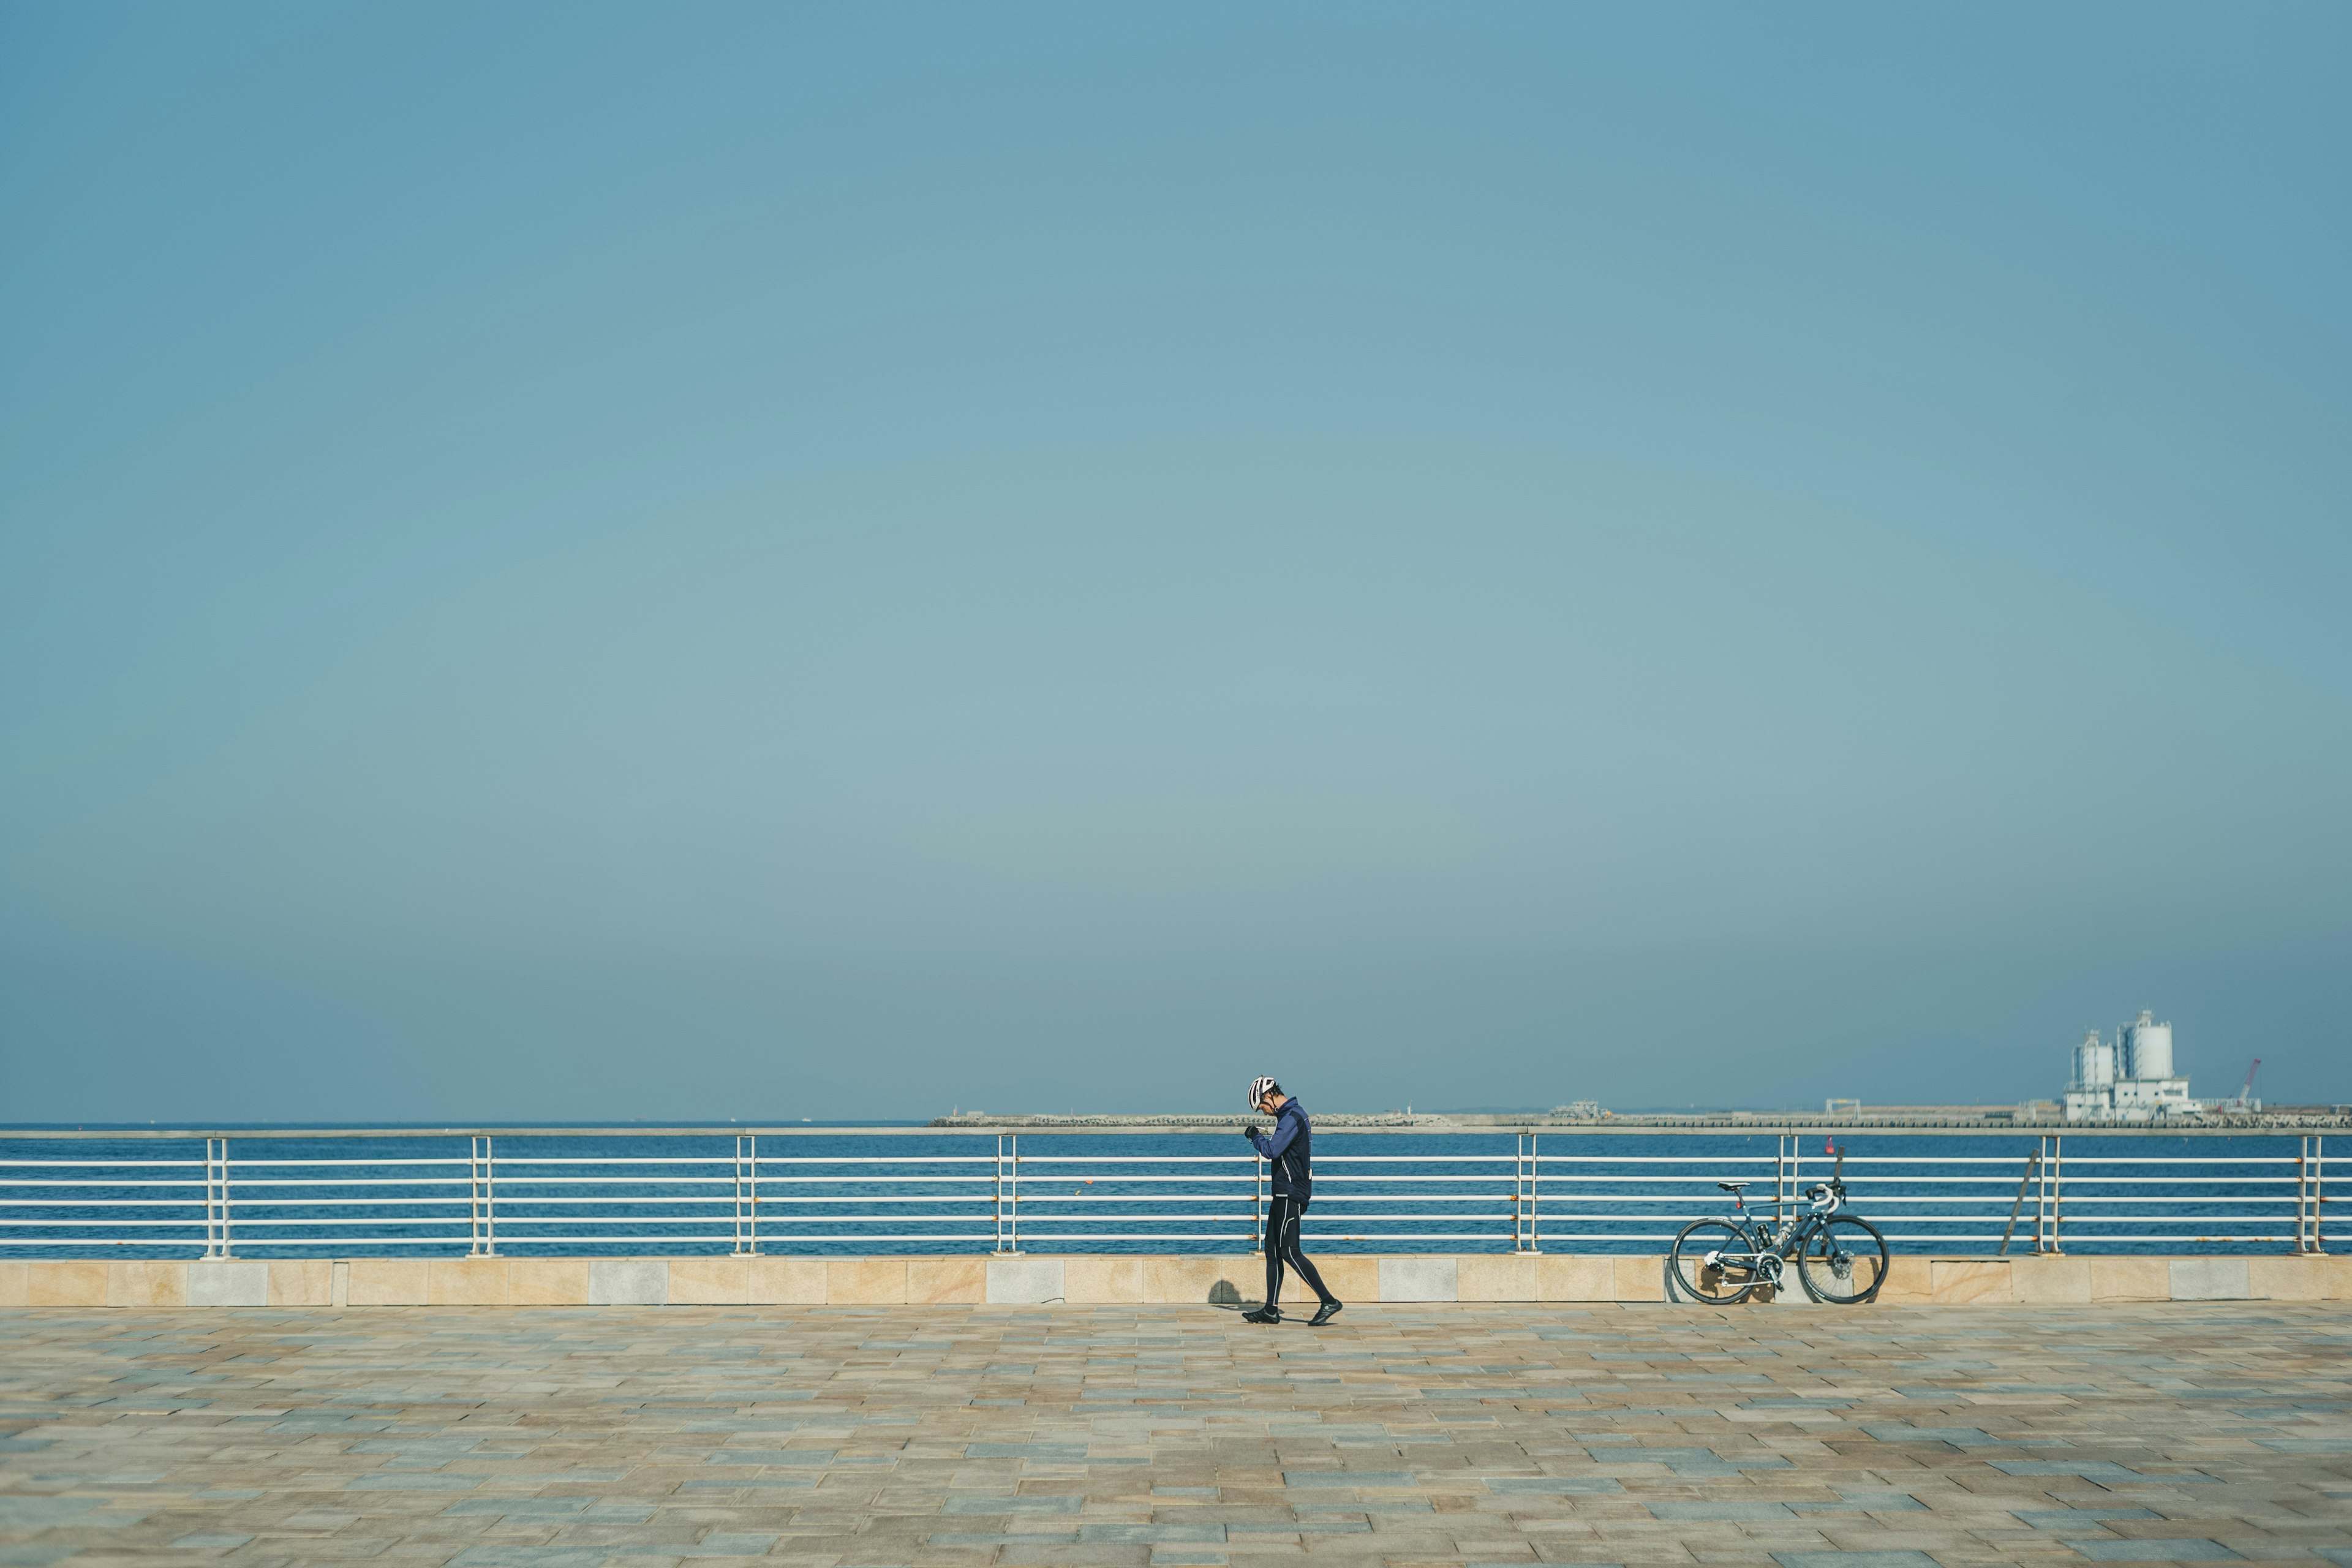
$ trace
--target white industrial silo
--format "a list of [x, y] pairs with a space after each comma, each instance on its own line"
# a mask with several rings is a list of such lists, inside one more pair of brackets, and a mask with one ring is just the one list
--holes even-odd
[[2151, 1011], [2144, 1009], [2137, 1021], [2123, 1027], [2125, 1076], [2134, 1079], [2164, 1079], [2173, 1078], [2172, 1030], [2169, 1023], [2154, 1023]]
[[2112, 1086], [2116, 1077], [2116, 1046], [2102, 1039], [2095, 1028], [2087, 1032], [2084, 1040], [2074, 1048], [2074, 1089], [2084, 1091], [2103, 1089]]

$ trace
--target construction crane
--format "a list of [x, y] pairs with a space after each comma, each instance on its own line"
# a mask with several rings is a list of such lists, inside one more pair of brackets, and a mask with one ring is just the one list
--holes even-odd
[[2251, 1090], [2263, 1059], [2257, 1058], [2252, 1060], [2243, 1083], [2237, 1096], [2224, 1104], [2231, 1109], [2244, 1111], [2252, 1110], [2256, 1108], [2256, 1102], [2252, 1100]]

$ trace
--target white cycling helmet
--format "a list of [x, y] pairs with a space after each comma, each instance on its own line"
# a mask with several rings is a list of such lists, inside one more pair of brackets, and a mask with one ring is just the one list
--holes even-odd
[[1261, 1077], [1253, 1080], [1249, 1092], [1248, 1103], [1253, 1110], [1257, 1109], [1270, 1094], [1280, 1092], [1280, 1087], [1276, 1080], [1270, 1077]]

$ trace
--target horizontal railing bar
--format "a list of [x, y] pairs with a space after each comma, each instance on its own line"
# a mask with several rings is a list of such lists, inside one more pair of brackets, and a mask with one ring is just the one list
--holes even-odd
[[384, 1166], [467, 1166], [472, 1163], [467, 1156], [423, 1158], [362, 1158], [338, 1160], [295, 1160], [252, 1157], [239, 1154], [234, 1162], [238, 1170], [261, 1167], [278, 1168], [366, 1168]]
[[[80, 1179], [44, 1178], [12, 1181], [0, 1180], [0, 1191], [63, 1188], [125, 1189], [145, 1187], [173, 1188], [204, 1188], [218, 1181], [198, 1177], [152, 1181], [120, 1178]], [[235, 1181], [236, 1186], [325, 1187], [364, 1185], [419, 1186], [467, 1184], [468, 1177], [451, 1177], [248, 1178], [239, 1173]]]
[[[1544, 1232], [1538, 1233], [1538, 1241], [1673, 1241], [1675, 1232]], [[2105, 1241], [2143, 1241], [2152, 1244], [2179, 1242], [2256, 1243], [2288, 1242], [2290, 1237], [2267, 1235], [2242, 1237], [2175, 1236], [2097, 1238]], [[1888, 1242], [1939, 1246], [1965, 1242], [2000, 1241], [2002, 1235], [1998, 1231], [1956, 1236], [1884, 1232]], [[2129, 1258], [2131, 1253], [2087, 1255], [2104, 1258]]]
[[232, 1184], [238, 1190], [256, 1188], [368, 1186], [394, 1185], [406, 1187], [437, 1185], [467, 1185], [469, 1177], [421, 1177], [342, 1178], [329, 1180], [286, 1178], [250, 1179], [238, 1174]]
[[[1041, 1184], [1057, 1186], [1075, 1181], [1097, 1182], [1122, 1184], [1252, 1184], [1255, 1178], [1247, 1173], [1226, 1176], [1203, 1174], [1160, 1177], [1129, 1174], [1107, 1174], [1097, 1179], [1077, 1173], [1057, 1175], [1023, 1174], [1018, 1178], [1024, 1187]], [[883, 1177], [859, 1175], [761, 1178], [761, 1185], [872, 1184], [885, 1182], [920, 1183], [959, 1182], [990, 1184], [995, 1179], [988, 1173], [971, 1175]]]
[[[2292, 1216], [2274, 1214], [2240, 1214], [2189, 1216], [2177, 1215], [2068, 1216], [2068, 1227], [2077, 1225], [2157, 1224], [2188, 1226], [2201, 1223], [2285, 1223]], [[1889, 1216], [1889, 1222], [1923, 1226], [1942, 1226], [2000, 1223], [2006, 1214], [1999, 1212], [1946, 1215], [1913, 1214]], [[1545, 1217], [1590, 1223], [1656, 1223], [1675, 1216], [1653, 1215], [1626, 1215], [1604, 1213], [1549, 1214]], [[1728, 1216], [1701, 1216], [1709, 1220]], [[2108, 1240], [2128, 1238], [2102, 1237]]]
[[[500, 1154], [499, 1165], [733, 1165], [734, 1157], [722, 1152], [707, 1155], [635, 1156], [562, 1156]], [[1561, 1164], [1685, 1164], [1693, 1158], [1743, 1167], [1774, 1165], [1772, 1155], [1715, 1154], [1687, 1156], [1570, 1155], [1543, 1153], [1537, 1162], [1542, 1167]], [[2294, 1165], [2295, 1156], [2136, 1156], [2072, 1155], [2069, 1165]], [[411, 1165], [463, 1166], [471, 1163], [465, 1155], [439, 1157], [390, 1157], [334, 1160], [299, 1160], [239, 1156], [237, 1167], [352, 1167]], [[994, 1155], [928, 1155], [758, 1156], [759, 1165], [859, 1163], [996, 1163]], [[1321, 1163], [1473, 1163], [1510, 1166], [1516, 1156], [1507, 1152], [1475, 1155], [1323, 1155]], [[1024, 1153], [1020, 1163], [1228, 1163], [1249, 1160], [1251, 1156], [1046, 1156]], [[204, 1168], [202, 1160], [147, 1160], [26, 1161], [0, 1159], [0, 1168]], [[2015, 1155], [1969, 1156], [1847, 1156], [1845, 1165], [2010, 1164]]]
[[[557, 1226], [683, 1224], [717, 1224], [724, 1217], [707, 1214], [661, 1215], [509, 1215], [501, 1212], [498, 1221], [502, 1235], [509, 1226]], [[763, 1234], [771, 1226], [823, 1224], [895, 1225], [932, 1220], [980, 1224], [983, 1216], [964, 1213], [902, 1213], [866, 1215], [830, 1213], [803, 1215], [764, 1214], [761, 1216]]]
[[[2292, 1215], [2267, 1214], [2231, 1214], [2202, 1215], [2067, 1215], [2065, 1225], [2070, 1232], [2078, 1225], [2155, 1225], [2189, 1226], [2204, 1224], [2273, 1223], [2292, 1223]], [[1908, 1223], [1932, 1223], [1932, 1216], [1903, 1215]], [[2114, 1237], [2101, 1239], [2128, 1239]]]
[[[1576, 1155], [1544, 1152], [1539, 1155], [1540, 1163], [1547, 1165], [1592, 1163], [1615, 1164], [1685, 1164], [1694, 1160], [1705, 1160], [1719, 1164], [1771, 1168], [1779, 1163], [1772, 1153], [1711, 1152], [1679, 1156], [1641, 1156], [1611, 1154]], [[2012, 1162], [2010, 1155], [1980, 1157], [1985, 1161]], [[1858, 1158], [1849, 1157], [1848, 1163], [1859, 1163]], [[1828, 1156], [1808, 1156], [1827, 1161]], [[1919, 1163], [1931, 1163], [1924, 1158]]]
[[2234, 1186], [2294, 1186], [2298, 1181], [2295, 1176], [2195, 1177], [2180, 1178], [2077, 1176], [2073, 1173], [2070, 1161], [2065, 1175], [2066, 1201], [2074, 1201], [2074, 1189], [2078, 1184], [2104, 1186], [2137, 1185], [2158, 1185], [2176, 1187], [2225, 1188]]
[[[727, 1215], [704, 1210], [672, 1215], [576, 1211], [567, 1213], [510, 1214], [502, 1207], [497, 1218], [500, 1228], [511, 1224], [549, 1225], [632, 1225], [661, 1223], [667, 1219], [695, 1223], [718, 1223]], [[908, 1209], [866, 1215], [826, 1209], [806, 1213], [769, 1211], [763, 1207], [759, 1217], [762, 1229], [772, 1225], [826, 1223], [860, 1224], [898, 1224], [918, 1215]], [[968, 1209], [919, 1212], [979, 1223], [983, 1216]]]
[[[1391, 1240], [1464, 1242], [1477, 1243], [1501, 1247], [1507, 1246], [1509, 1238], [1488, 1232], [1459, 1233], [1434, 1233], [1427, 1232], [1389, 1233], [1347, 1230], [1302, 1232], [1302, 1239], [1322, 1242], [1339, 1241]], [[1028, 1239], [1024, 1226], [1024, 1240]], [[1094, 1238], [1069, 1237], [1069, 1239], [1090, 1239]]]
[[[2142, 1194], [2076, 1194], [2068, 1190], [2063, 1199], [2068, 1207], [2077, 1203], [2120, 1204], [2132, 1203], [2219, 1204], [2292, 1204], [2291, 1196], [2210, 1194], [2176, 1198]], [[1986, 1203], [1999, 1194], [1895, 1194], [1872, 1195], [1868, 1205], [1873, 1208], [1894, 1205], [1937, 1204], [1948, 1205], [1987, 1205], [1988, 1210], [2007, 1213], [2008, 1204]], [[1559, 1194], [1563, 1199], [1571, 1195], [1614, 1203], [1671, 1204], [1688, 1205], [1686, 1194]], [[1759, 1200], [1752, 1196], [1747, 1213], [1769, 1210], [1772, 1205], [1769, 1193]], [[1800, 1196], [1794, 1206], [1809, 1210], [1810, 1203]], [[1855, 1206], [1836, 1212], [1856, 1214], [1862, 1211]]]
[[[205, 1187], [207, 1184], [204, 1177], [152, 1181], [120, 1179], [81, 1180], [42, 1178], [13, 1182], [0, 1182], [0, 1188], [44, 1189], [57, 1187], [92, 1187], [112, 1189], [149, 1187]], [[184, 1201], [202, 1201], [197, 1198]]]
[[[1024, 1215], [1021, 1226], [1025, 1236], [1032, 1223], [1066, 1225], [1105, 1220], [1124, 1223], [1182, 1223], [1190, 1225], [1213, 1226], [1234, 1224], [1240, 1215], [1200, 1215], [1185, 1214], [1149, 1214], [1098, 1216], [1064, 1215]], [[862, 1221], [857, 1216], [828, 1215], [782, 1217], [775, 1223], [904, 1223], [904, 1215], [879, 1215]], [[1460, 1220], [1464, 1215], [1435, 1216], [1402, 1215], [1371, 1217], [1406, 1219], [1422, 1218]], [[772, 1217], [761, 1215], [763, 1233]], [[962, 1219], [974, 1217], [966, 1215], [943, 1215], [936, 1217]]]
[[[936, 1194], [899, 1195], [874, 1194], [840, 1197], [771, 1197], [763, 1194], [756, 1200], [764, 1213], [770, 1205], [821, 1205], [949, 1203], [984, 1204], [994, 1202], [992, 1194], [964, 1195]], [[504, 1223], [510, 1205], [610, 1205], [658, 1202], [725, 1205], [739, 1201], [731, 1196], [704, 1197], [668, 1196], [636, 1199], [619, 1197], [516, 1197], [502, 1193], [499, 1200], [500, 1223]]]
[[[763, 1194], [756, 1200], [764, 1211], [768, 1205], [851, 1205], [867, 1203], [915, 1203], [923, 1202], [993, 1203], [992, 1193], [968, 1196], [947, 1194], [917, 1194], [902, 1197], [878, 1195], [772, 1197]], [[1188, 1197], [1182, 1194], [1140, 1194], [1131, 1197], [1103, 1196], [1080, 1199], [1056, 1199], [1024, 1194], [1019, 1201], [1024, 1205], [1039, 1202], [1143, 1203], [1148, 1202], [1200, 1202], [1238, 1206], [1243, 1200], [1235, 1196]]]
[[114, 1221], [99, 1219], [50, 1220], [34, 1219], [10, 1220], [6, 1228], [64, 1228], [76, 1226], [104, 1228], [166, 1229], [173, 1228], [203, 1228], [205, 1222], [200, 1217], [183, 1220], [148, 1219]]
[[[1383, 1155], [1380, 1156], [1333, 1154], [1315, 1156], [1315, 1163], [1402, 1163], [1423, 1164], [1447, 1163], [1478, 1163], [1510, 1167], [1516, 1163], [1524, 1164], [1524, 1158], [1505, 1151], [1492, 1154], [1465, 1155]], [[1243, 1155], [1236, 1158], [1246, 1160], [1251, 1156]]]
[[[2222, 1186], [2233, 1184], [2294, 1184], [2296, 1176], [2074, 1176], [2071, 1159], [2067, 1166], [2067, 1184], [2071, 1187], [2077, 1180], [2098, 1184], [2152, 1184], [2174, 1186]], [[2008, 1172], [1982, 1176], [1870, 1176], [1846, 1179], [1848, 1187], [1854, 1192], [1875, 1191], [1881, 1184], [1971, 1184], [1998, 1186], [2015, 1182], [2017, 1172], [2013, 1168]], [[1560, 1179], [1572, 1185], [1605, 1182], [1706, 1181], [1706, 1176], [1675, 1177], [1656, 1173], [1620, 1177], [1584, 1175]], [[1809, 1173], [1797, 1178], [1801, 1185], [1817, 1179]]]
[[999, 1163], [998, 1155], [852, 1156], [776, 1156], [761, 1155], [746, 1163], [760, 1165], [793, 1165], [856, 1163], [891, 1164], [908, 1163], [956, 1163], [994, 1165]]
[[[521, 1185], [584, 1184], [625, 1184], [633, 1186], [732, 1185], [735, 1178], [730, 1174], [706, 1177], [666, 1176], [637, 1177], [548, 1176], [518, 1177], [514, 1180]], [[432, 1178], [386, 1178], [378, 1183], [362, 1179], [303, 1181], [281, 1178], [250, 1183], [239, 1178], [234, 1184], [240, 1189], [249, 1186], [330, 1186], [372, 1184], [419, 1185], [427, 1184], [468, 1185], [473, 1179], [468, 1177], [439, 1177]], [[509, 1162], [501, 1158], [495, 1163], [501, 1173]]]
[[[585, 1243], [650, 1245], [691, 1239], [730, 1245], [736, 1239], [730, 1231], [704, 1237], [674, 1237], [611, 1236], [509, 1237], [501, 1233], [499, 1245], [533, 1246]], [[942, 1241], [967, 1242], [990, 1242], [995, 1238], [992, 1229], [960, 1233], [918, 1233], [881, 1236], [840, 1235], [833, 1236], [803, 1236], [793, 1238], [798, 1243], [838, 1242], [871, 1245], [879, 1242]], [[787, 1254], [766, 1254], [770, 1257], [791, 1257]]]
[[[1366, 1194], [1315, 1193], [1313, 1202], [1318, 1205], [1325, 1203], [1361, 1204], [1392, 1202], [1507, 1203], [1513, 1194], [1507, 1186], [1501, 1190], [1455, 1195], [1441, 1193]], [[1235, 1198], [1223, 1195], [1189, 1199], [1181, 1194], [1168, 1194], [1163, 1198], [1125, 1200], [1116, 1197], [1090, 1197], [1086, 1201], [1192, 1201], [1232, 1203]], [[1024, 1192], [1021, 1200], [1024, 1203], [1055, 1200]]]
[[[772, 1197], [763, 1194], [756, 1200], [764, 1210], [770, 1204], [816, 1205], [950, 1203], [982, 1204], [994, 1202], [992, 1193], [966, 1195], [941, 1194], [922, 1194], [904, 1195], [871, 1194], [843, 1196]], [[499, 1199], [501, 1223], [510, 1205], [609, 1205], [639, 1202], [657, 1202], [726, 1205], [739, 1201], [732, 1196], [694, 1197], [675, 1195], [641, 1199], [604, 1196], [520, 1196], [501, 1193]]]
[[[2070, 1167], [2076, 1163], [2097, 1165], [2191, 1164], [2295, 1164], [2295, 1156], [2246, 1155], [2219, 1156], [2124, 1156], [2097, 1154], [2066, 1156]], [[1845, 1164], [1899, 1164], [1903, 1165], [1971, 1163], [2016, 1163], [2016, 1155], [1944, 1157], [1847, 1156]], [[1808, 1160], [1825, 1161], [1829, 1156], [1808, 1156]]]
[[[357, 1128], [223, 1127], [0, 1128], [0, 1142], [198, 1142], [205, 1139], [349, 1141], [477, 1137], [535, 1138], [830, 1137], [967, 1139], [1021, 1137], [1150, 1138], [1224, 1136], [1248, 1124], [1265, 1129], [1270, 1123], [1241, 1118], [1204, 1118], [1198, 1121], [1148, 1125], [1005, 1124], [971, 1127], [900, 1126], [868, 1127], [739, 1124], [669, 1126], [484, 1126]], [[1757, 1138], [1775, 1135], [2024, 1140], [2053, 1134], [2083, 1138], [2282, 1138], [2345, 1129], [2341, 1118], [2259, 1126], [2031, 1121], [1995, 1126], [1974, 1121], [1870, 1124], [1786, 1118], [1734, 1122], [1691, 1120], [1683, 1121], [1566, 1123], [1527, 1121], [1489, 1123], [1340, 1124], [1326, 1120], [1326, 1137], [1505, 1137], [1528, 1133], [1564, 1138], [1601, 1137]]]
[[94, 1210], [136, 1207], [152, 1207], [172, 1209], [201, 1209], [206, 1200], [201, 1194], [184, 1196], [161, 1198], [102, 1198], [85, 1195], [47, 1198], [26, 1197], [17, 1198], [0, 1197], [0, 1209], [67, 1207]]
[[[1252, 1163], [1255, 1156], [1245, 1154], [1187, 1156], [1158, 1155], [1121, 1156], [1093, 1154], [1072, 1156], [1045, 1156], [1025, 1154], [1019, 1155], [1020, 1163], [1145, 1163], [1156, 1165], [1193, 1163], [1229, 1164]], [[778, 1163], [833, 1163], [798, 1159]], [[993, 1163], [988, 1156], [981, 1156], [982, 1163]], [[1401, 1156], [1396, 1158], [1411, 1160], [1421, 1157]], [[1508, 1155], [1499, 1157], [1507, 1163]], [[1327, 1160], [1340, 1156], [1325, 1156]], [[1013, 1163], [1008, 1155], [1007, 1163]]]
[[[201, 1205], [203, 1200], [196, 1198], [183, 1199], [123, 1199], [95, 1202], [86, 1199], [27, 1199], [18, 1200], [0, 1199], [0, 1209], [61, 1207], [85, 1209], [116, 1209], [127, 1207], [159, 1207], [182, 1210]], [[0, 1226], [13, 1223], [0, 1216]]]
[[463, 1226], [468, 1223], [467, 1215], [419, 1216], [414, 1219], [382, 1215], [340, 1218], [329, 1216], [304, 1216], [297, 1218], [278, 1218], [248, 1215], [239, 1212], [235, 1217], [235, 1227], [240, 1233], [251, 1226], [268, 1226], [282, 1227], [300, 1226], [343, 1226], [368, 1225], [394, 1225], [425, 1226]]
[[73, 1169], [121, 1167], [150, 1169], [158, 1168], [205, 1168], [206, 1162], [198, 1159], [184, 1160], [155, 1159], [144, 1160], [0, 1161], [0, 1168], [69, 1168]]
[[[423, 1245], [415, 1238], [386, 1237], [308, 1239], [290, 1237], [240, 1239], [239, 1246], [279, 1250], [295, 1248], [380, 1247], [412, 1247]], [[731, 1244], [731, 1234], [715, 1233], [706, 1236], [648, 1237], [628, 1236], [544, 1238], [534, 1244], [579, 1242], [608, 1246], [619, 1245], [644, 1246], [678, 1244], [700, 1246], [723, 1246]], [[425, 1260], [429, 1258], [464, 1258], [473, 1255], [464, 1250], [467, 1240], [463, 1236], [438, 1242], [442, 1246], [459, 1249], [450, 1252], [419, 1255], [408, 1260]], [[501, 1235], [499, 1239], [501, 1249], [509, 1245], [510, 1239]], [[513, 1238], [518, 1246], [533, 1238]]]
[[[683, 1177], [631, 1178], [591, 1176], [520, 1176], [511, 1178], [517, 1186], [588, 1185], [733, 1185], [732, 1175], [703, 1178]], [[993, 1177], [984, 1174], [945, 1176], [908, 1176], [856, 1175], [830, 1177], [761, 1178], [761, 1186], [789, 1184], [865, 1184], [868, 1185], [958, 1183], [969, 1184], [992, 1184]]]
[[[736, 1157], [725, 1153], [691, 1157], [606, 1156], [603, 1157], [570, 1156], [560, 1157], [501, 1155], [498, 1156], [499, 1165], [569, 1166], [590, 1165], [678, 1164], [735, 1166]], [[887, 1156], [846, 1155], [835, 1157], [760, 1157], [756, 1162], [746, 1160], [743, 1163], [773, 1164], [996, 1164], [994, 1155], [950, 1155]]]
[[[1504, 1212], [1498, 1209], [1492, 1216], [1459, 1214], [1423, 1214], [1409, 1213], [1365, 1215], [1348, 1217], [1357, 1223], [1392, 1222], [1462, 1223], [1490, 1216], [1499, 1222], [1506, 1217]], [[1147, 1219], [1183, 1220], [1202, 1224], [1223, 1223], [1223, 1216], [1202, 1216], [1196, 1220], [1191, 1215], [1171, 1215], [1157, 1216], [1133, 1216], [1120, 1215], [1100, 1216], [1108, 1220]], [[1035, 1223], [1068, 1225], [1086, 1222], [1084, 1215], [1035, 1215]], [[1508, 1239], [1489, 1230], [1482, 1234], [1488, 1239]], [[1025, 1235], [1032, 1221], [1031, 1217], [1024, 1215], [1022, 1226]]]

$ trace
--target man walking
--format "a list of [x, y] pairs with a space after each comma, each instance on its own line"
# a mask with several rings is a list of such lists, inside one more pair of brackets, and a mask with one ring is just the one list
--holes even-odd
[[1308, 1118], [1298, 1100], [1286, 1095], [1273, 1078], [1258, 1078], [1251, 1086], [1249, 1099], [1253, 1108], [1277, 1120], [1272, 1136], [1252, 1126], [1244, 1134], [1273, 1166], [1273, 1195], [1264, 1241], [1266, 1268], [1265, 1299], [1260, 1309], [1243, 1314], [1247, 1321], [1270, 1324], [1282, 1321], [1277, 1304], [1286, 1262], [1313, 1290], [1322, 1303], [1308, 1326], [1322, 1326], [1342, 1309], [1342, 1303], [1331, 1295], [1299, 1245], [1299, 1222], [1311, 1198], [1311, 1134]]

